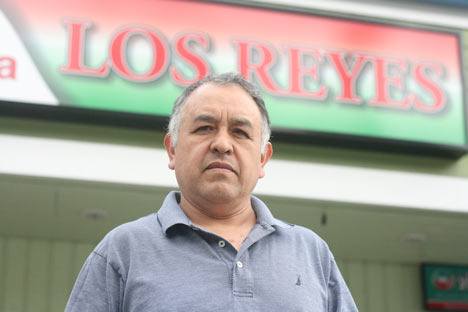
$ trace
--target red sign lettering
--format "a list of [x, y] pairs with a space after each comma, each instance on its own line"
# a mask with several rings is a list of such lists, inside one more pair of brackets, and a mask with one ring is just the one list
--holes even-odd
[[109, 71], [109, 65], [105, 62], [98, 68], [90, 68], [84, 64], [85, 39], [86, 39], [85, 35], [86, 29], [90, 28], [92, 24], [84, 22], [72, 22], [66, 21], [69, 35], [68, 56], [68, 61], [67, 65], [61, 67], [61, 71], [64, 73], [69, 74], [97, 77], [104, 77], [108, 75]]
[[[376, 88], [375, 89], [375, 97], [370, 101], [370, 105], [404, 109], [409, 109], [413, 96], [411, 95], [406, 96], [405, 74], [407, 73], [408, 65], [406, 62], [399, 60], [393, 60], [381, 58], [375, 58], [371, 61], [374, 65], [375, 81]], [[392, 87], [396, 92], [400, 91], [403, 95], [401, 100], [392, 99], [391, 92]]]
[[[262, 89], [275, 96], [290, 97], [297, 97], [324, 103], [331, 95], [336, 102], [404, 110], [412, 110], [424, 113], [436, 113], [442, 111], [447, 104], [447, 97], [444, 91], [442, 81], [446, 72], [442, 65], [433, 63], [404, 60], [348, 51], [339, 51], [310, 48], [287, 47], [282, 54], [273, 46], [266, 42], [238, 40], [233, 42], [237, 58], [237, 69], [246, 79], [257, 81]], [[111, 70], [127, 80], [138, 82], [154, 81], [164, 76], [171, 60], [171, 51], [175, 51], [176, 61], [170, 65], [169, 75], [173, 82], [183, 87], [209, 75], [212, 70], [209, 61], [205, 59], [211, 51], [211, 38], [205, 33], [186, 33], [176, 37], [172, 42], [173, 47], [168, 47], [165, 36], [152, 29], [141, 26], [132, 26], [119, 30], [112, 38], [109, 50], [100, 67], [92, 68], [85, 64], [86, 31], [91, 27], [91, 23], [81, 22], [65, 22], [68, 33], [68, 61], [60, 70], [66, 74], [79, 75], [102, 78], [107, 76]], [[135, 36], [143, 37], [150, 45], [153, 55], [146, 72], [137, 72], [128, 63], [128, 41]], [[4, 57], [0, 59], [0, 78], [14, 78], [16, 65], [13, 59]], [[374, 85], [373, 93], [359, 94], [358, 86], [360, 79], [365, 76], [373, 81], [368, 86]], [[322, 74], [326, 71], [333, 71], [339, 79], [339, 89], [332, 93], [331, 86]], [[288, 81], [281, 86], [276, 65], [282, 65], [288, 76]], [[187, 67], [191, 69], [191, 74], [182, 69]]]
[[16, 60], [11, 57], [4, 56], [0, 57], [0, 79], [16, 79]]
[[353, 60], [351, 67], [349, 70], [345, 60], [345, 53], [329, 52], [328, 56], [331, 62], [335, 68], [339, 78], [340, 78], [342, 88], [341, 89], [341, 93], [336, 98], [338, 101], [347, 103], [358, 104], [362, 103], [362, 99], [357, 96], [356, 89], [357, 80], [367, 60], [367, 57], [363, 55], [351, 55]]
[[[288, 92], [292, 95], [299, 96], [319, 101], [323, 101], [328, 95], [328, 88], [321, 84], [320, 78], [319, 65], [322, 61], [323, 58], [318, 50], [303, 50], [295, 48], [289, 48], [289, 60], [290, 64], [289, 77], [290, 87]], [[318, 87], [312, 91], [305, 89], [304, 82], [305, 78], [310, 78]], [[304, 66], [304, 57], [308, 57], [313, 59], [313, 65], [308, 68]]]
[[194, 78], [190, 79], [185, 77], [175, 66], [172, 66], [170, 70], [172, 79], [179, 85], [186, 86], [207, 76], [211, 72], [208, 62], [206, 61], [194, 51], [194, 46], [191, 50], [191, 45], [195, 44], [200, 47], [206, 52], [208, 52], [210, 45], [210, 39], [208, 35], [204, 34], [185, 34], [177, 39], [175, 43], [175, 50], [178, 56], [189, 64], [195, 71]]
[[443, 109], [447, 100], [445, 95], [441, 87], [434, 81], [428, 76], [432, 74], [438, 76], [435, 78], [441, 79], [445, 73], [443, 66], [439, 64], [427, 64], [423, 63], [417, 65], [414, 70], [414, 77], [417, 83], [431, 95], [433, 99], [433, 103], [426, 103], [418, 98], [415, 99], [414, 107], [418, 110], [422, 112], [429, 113], [435, 113]]
[[[113, 38], [111, 45], [111, 58], [114, 70], [121, 76], [131, 81], [146, 82], [155, 80], [164, 74], [167, 67], [167, 59], [168, 61], [167, 49], [164, 38], [154, 31], [140, 27], [129, 27], [122, 30]], [[150, 68], [147, 72], [140, 74], [136, 73], [129, 65], [127, 62], [127, 44], [131, 36], [136, 36], [138, 35], [145, 37], [151, 44], [154, 57], [153, 62]]]
[[[270, 72], [271, 68], [276, 62], [276, 52], [274, 48], [262, 43], [243, 41], [236, 41], [238, 54], [238, 61], [239, 71], [247, 80], [252, 80], [252, 78], [256, 78], [263, 88], [272, 93], [281, 94], [280, 89], [274, 80]], [[259, 61], [254, 61], [254, 54]]]

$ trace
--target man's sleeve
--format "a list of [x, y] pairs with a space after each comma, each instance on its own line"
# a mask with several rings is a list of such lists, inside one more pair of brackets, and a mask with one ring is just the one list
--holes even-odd
[[93, 251], [86, 261], [78, 276], [64, 312], [86, 312], [90, 311], [97, 312], [121, 311], [121, 299], [123, 291], [123, 281], [121, 277], [110, 264], [107, 263], [107, 259], [101, 255]]
[[334, 259], [332, 258], [330, 261], [330, 276], [328, 286], [328, 312], [357, 312], [358, 310], [350, 292], [338, 268]]

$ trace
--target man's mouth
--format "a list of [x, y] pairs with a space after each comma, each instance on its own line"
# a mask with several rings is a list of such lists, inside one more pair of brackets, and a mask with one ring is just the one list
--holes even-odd
[[208, 165], [205, 170], [216, 169], [222, 169], [230, 171], [234, 173], [236, 173], [236, 172], [230, 164], [224, 162], [220, 162], [216, 161], [217, 162], [213, 162]]

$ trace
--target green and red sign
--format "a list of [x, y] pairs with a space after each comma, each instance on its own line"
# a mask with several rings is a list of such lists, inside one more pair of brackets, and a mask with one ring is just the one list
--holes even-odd
[[425, 307], [430, 310], [468, 311], [468, 266], [439, 265], [435, 264], [425, 264], [422, 268], [423, 279], [424, 283]]
[[161, 116], [168, 116], [175, 99], [185, 86], [209, 74], [236, 71], [257, 84], [265, 96], [273, 127], [278, 130], [283, 129], [424, 143], [466, 148], [465, 110], [460, 55], [460, 39], [456, 33], [432, 31], [282, 11], [203, 1], [123, 0], [114, 1], [4, 0], [0, 5], [0, 100], [65, 106]]

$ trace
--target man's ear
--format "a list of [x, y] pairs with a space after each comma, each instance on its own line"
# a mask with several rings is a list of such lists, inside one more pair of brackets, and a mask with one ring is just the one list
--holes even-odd
[[261, 164], [260, 172], [259, 174], [259, 178], [263, 178], [265, 176], [264, 167], [266, 164], [271, 158], [273, 154], [273, 148], [271, 143], [269, 142], [268, 142], [262, 154], [261, 155], [261, 160], [260, 158]]
[[172, 139], [170, 135], [171, 134], [166, 134], [164, 138], [164, 145], [169, 158], [169, 162], [168, 167], [173, 170], [175, 169], [175, 149], [172, 143]]

